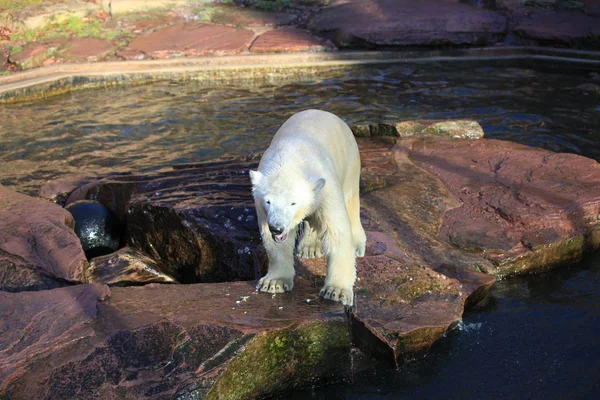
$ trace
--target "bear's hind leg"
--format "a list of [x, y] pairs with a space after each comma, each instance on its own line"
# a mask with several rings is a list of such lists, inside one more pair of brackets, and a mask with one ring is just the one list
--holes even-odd
[[297, 247], [296, 252], [296, 256], [303, 258], [318, 258], [323, 257], [322, 247], [320, 235], [317, 233], [316, 229], [313, 228], [308, 221], [303, 221], [303, 234], [301, 239]]

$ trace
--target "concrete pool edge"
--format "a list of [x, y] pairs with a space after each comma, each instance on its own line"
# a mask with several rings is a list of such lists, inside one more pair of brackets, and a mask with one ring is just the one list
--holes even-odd
[[121, 61], [75, 64], [58, 64], [0, 77], [0, 105], [48, 97], [77, 90], [119, 85], [139, 84], [167, 80], [195, 81], [207, 84], [245, 82], [270, 83], [306, 78], [320, 72], [366, 65], [411, 62], [475, 61], [498, 60], [539, 60], [600, 67], [600, 52], [596, 51], [535, 47], [485, 47], [475, 48], [439, 50], [377, 51], [356, 51], [297, 53], [166, 59], [158, 60]]

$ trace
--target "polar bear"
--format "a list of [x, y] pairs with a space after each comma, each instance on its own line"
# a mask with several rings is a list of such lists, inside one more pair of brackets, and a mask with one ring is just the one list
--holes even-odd
[[331, 113], [318, 110], [307, 110], [293, 115], [278, 130], [260, 161], [257, 171], [250, 171], [250, 175], [261, 237], [269, 260], [268, 273], [258, 282], [257, 290], [272, 293], [279, 293], [292, 290], [294, 275], [294, 254], [297, 234], [301, 231], [302, 235], [295, 254], [304, 258], [327, 256], [327, 273], [324, 286], [320, 293], [323, 298], [339, 301], [348, 306], [353, 305], [353, 288], [356, 278], [355, 258], [364, 256], [366, 236], [360, 221], [359, 181], [361, 167], [358, 146], [348, 125]]

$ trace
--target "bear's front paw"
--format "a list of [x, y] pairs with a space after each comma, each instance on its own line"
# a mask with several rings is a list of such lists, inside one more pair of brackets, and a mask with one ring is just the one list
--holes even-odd
[[283, 278], [279, 277], [277, 278], [273, 278], [267, 274], [267, 275], [260, 279], [256, 287], [256, 289], [263, 292], [274, 293], [283, 293], [286, 291], [291, 291], [293, 287], [293, 278]]
[[353, 306], [353, 291], [351, 286], [349, 288], [331, 284], [325, 284], [325, 286], [321, 289], [320, 294], [321, 298], [337, 301], [339, 301], [346, 306]]

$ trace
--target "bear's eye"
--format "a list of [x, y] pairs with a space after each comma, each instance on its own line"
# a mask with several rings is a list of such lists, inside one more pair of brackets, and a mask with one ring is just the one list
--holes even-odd
[[293, 206], [297, 205], [296, 204], [295, 202], [290, 204]]
[[266, 204], [269, 204], [270, 206], [271, 203], [269, 199], [268, 201], [267, 199]]

